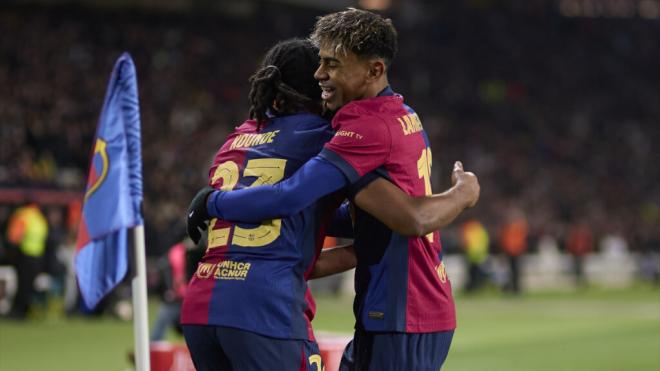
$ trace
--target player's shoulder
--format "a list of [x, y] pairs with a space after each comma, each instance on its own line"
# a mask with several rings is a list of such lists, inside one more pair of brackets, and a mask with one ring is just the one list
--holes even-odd
[[[296, 113], [287, 115], [272, 117], [261, 126], [261, 131], [266, 131], [279, 130], [283, 132], [294, 132], [298, 130], [304, 130], [307, 128], [311, 129], [316, 128], [320, 128], [329, 126], [329, 121], [320, 116], [319, 115], [307, 112]], [[251, 127], [248, 123], [247, 128]]]
[[235, 127], [233, 132], [229, 136], [249, 133], [253, 133], [257, 131], [258, 125], [257, 126], [257, 121], [253, 119], [246, 119], [243, 123]]
[[349, 102], [338, 111], [333, 119], [333, 125], [338, 124], [355, 121], [363, 122], [378, 122], [385, 125], [391, 119], [406, 113], [406, 107], [403, 103], [403, 97], [399, 95], [393, 95], [391, 96], [381, 96]]
[[325, 128], [329, 127], [330, 123], [328, 120], [316, 114], [311, 113], [307, 112], [302, 112], [292, 115], [286, 116], [288, 120], [294, 121], [294, 126], [296, 129], [296, 131], [321, 128]]
[[284, 132], [295, 132], [301, 130], [305, 130], [324, 129], [330, 127], [330, 122], [322, 117], [316, 114], [305, 112], [295, 114], [273, 117], [260, 125], [253, 119], [248, 119], [238, 126], [234, 128], [228, 139], [243, 134], [256, 134], [262, 132], [267, 132], [276, 130]]
[[214, 158], [214, 163], [224, 159], [223, 155], [231, 149], [231, 145], [236, 139], [242, 135], [248, 134], [252, 134], [257, 133], [258, 126], [256, 120], [252, 119], [246, 119], [241, 125], [235, 126], [233, 131], [227, 136], [225, 141], [222, 146], [218, 149]]
[[374, 111], [369, 105], [365, 105], [363, 101], [353, 101], [340, 108], [335, 114], [332, 120], [332, 127], [336, 131], [356, 126], [364, 128], [371, 127], [382, 124], [382, 119], [378, 117], [377, 111]]
[[384, 113], [388, 113], [395, 110], [403, 105], [403, 97], [396, 95], [390, 96], [379, 96], [352, 101], [344, 105], [336, 114], [353, 115], [375, 115]]
[[288, 138], [287, 141], [304, 142], [314, 142], [317, 140], [327, 141], [332, 136], [333, 132], [329, 121], [318, 115], [306, 112], [303, 112], [294, 114], [278, 117], [273, 121], [273, 130], [280, 130], [279, 134], [280, 138]]

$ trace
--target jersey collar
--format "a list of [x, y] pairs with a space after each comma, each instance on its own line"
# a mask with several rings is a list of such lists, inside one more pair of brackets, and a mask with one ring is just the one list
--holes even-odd
[[381, 91], [377, 96], [392, 96], [396, 95], [396, 94], [389, 85]]

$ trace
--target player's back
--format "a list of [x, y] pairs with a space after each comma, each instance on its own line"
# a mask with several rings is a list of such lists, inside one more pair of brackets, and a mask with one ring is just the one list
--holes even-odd
[[[191, 281], [182, 312], [182, 324], [208, 324], [234, 327], [277, 338], [290, 338], [307, 339], [312, 337], [310, 323], [314, 310], [304, 277], [318, 254], [322, 237], [319, 232], [324, 220], [328, 215], [324, 199], [290, 217], [265, 221], [261, 224], [235, 223], [214, 219], [210, 222], [207, 251]], [[260, 131], [255, 120], [248, 120], [231, 134], [216, 156], [209, 175], [211, 185], [217, 189], [230, 190], [266, 184], [273, 184], [290, 176], [308, 160], [319, 152], [322, 147], [333, 135], [329, 123], [318, 116], [309, 113], [272, 118]]]
[[[356, 298], [354, 308], [358, 325], [370, 331], [431, 332], [451, 330], [455, 328], [455, 314], [451, 289], [442, 260], [442, 250], [438, 232], [417, 238], [409, 238], [396, 233], [372, 216], [357, 207], [355, 223], [355, 246], [358, 262], [356, 273]], [[338, 111], [333, 120], [336, 136], [325, 148], [324, 155], [338, 165], [349, 169], [344, 174], [355, 173], [355, 179], [364, 176], [353, 185], [353, 194], [377, 175], [385, 177], [411, 196], [422, 196], [431, 194], [431, 152], [428, 138], [417, 114], [403, 103], [403, 98], [389, 89], [377, 97], [351, 102]], [[336, 155], [342, 158], [338, 161], [332, 159]]]

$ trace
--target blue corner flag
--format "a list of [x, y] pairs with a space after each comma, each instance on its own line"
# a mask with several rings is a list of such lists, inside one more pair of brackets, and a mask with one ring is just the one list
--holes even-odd
[[135, 66], [129, 54], [125, 52], [116, 62], [108, 85], [104, 102], [97, 129], [89, 171], [76, 247], [75, 268], [81, 293], [87, 307], [92, 308], [124, 278], [128, 269], [128, 229], [143, 224], [141, 205], [143, 197], [139, 102]]

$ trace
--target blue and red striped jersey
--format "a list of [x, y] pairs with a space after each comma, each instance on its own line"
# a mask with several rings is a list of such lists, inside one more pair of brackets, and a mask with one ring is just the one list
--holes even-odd
[[[355, 248], [357, 256], [355, 314], [358, 326], [369, 331], [385, 331], [418, 333], [452, 330], [456, 324], [454, 303], [450, 285], [442, 259], [442, 248], [438, 231], [422, 237], [410, 238], [397, 234], [372, 216], [357, 208], [355, 224]], [[319, 155], [338, 166], [353, 184], [352, 194], [368, 183], [376, 174], [387, 178], [411, 196], [431, 195], [431, 151], [428, 138], [417, 114], [403, 102], [403, 97], [395, 94], [389, 88], [377, 97], [350, 102], [339, 110], [331, 122], [336, 134]]]
[[[325, 226], [339, 202], [335, 196], [322, 199], [290, 217], [265, 221], [259, 224], [212, 219], [209, 226], [207, 250], [190, 282], [183, 304], [181, 319], [182, 324], [196, 324], [229, 326], [276, 338], [293, 339], [314, 339], [310, 324], [316, 309], [306, 282], [322, 246]], [[273, 184], [287, 178], [307, 161], [318, 153], [334, 133], [329, 123], [318, 116], [310, 114], [298, 114], [272, 118], [260, 130], [254, 120], [248, 120], [233, 132], [218, 152], [209, 173], [209, 184], [215, 188], [226, 191], [266, 184]], [[249, 201], [259, 203], [259, 199]]]

